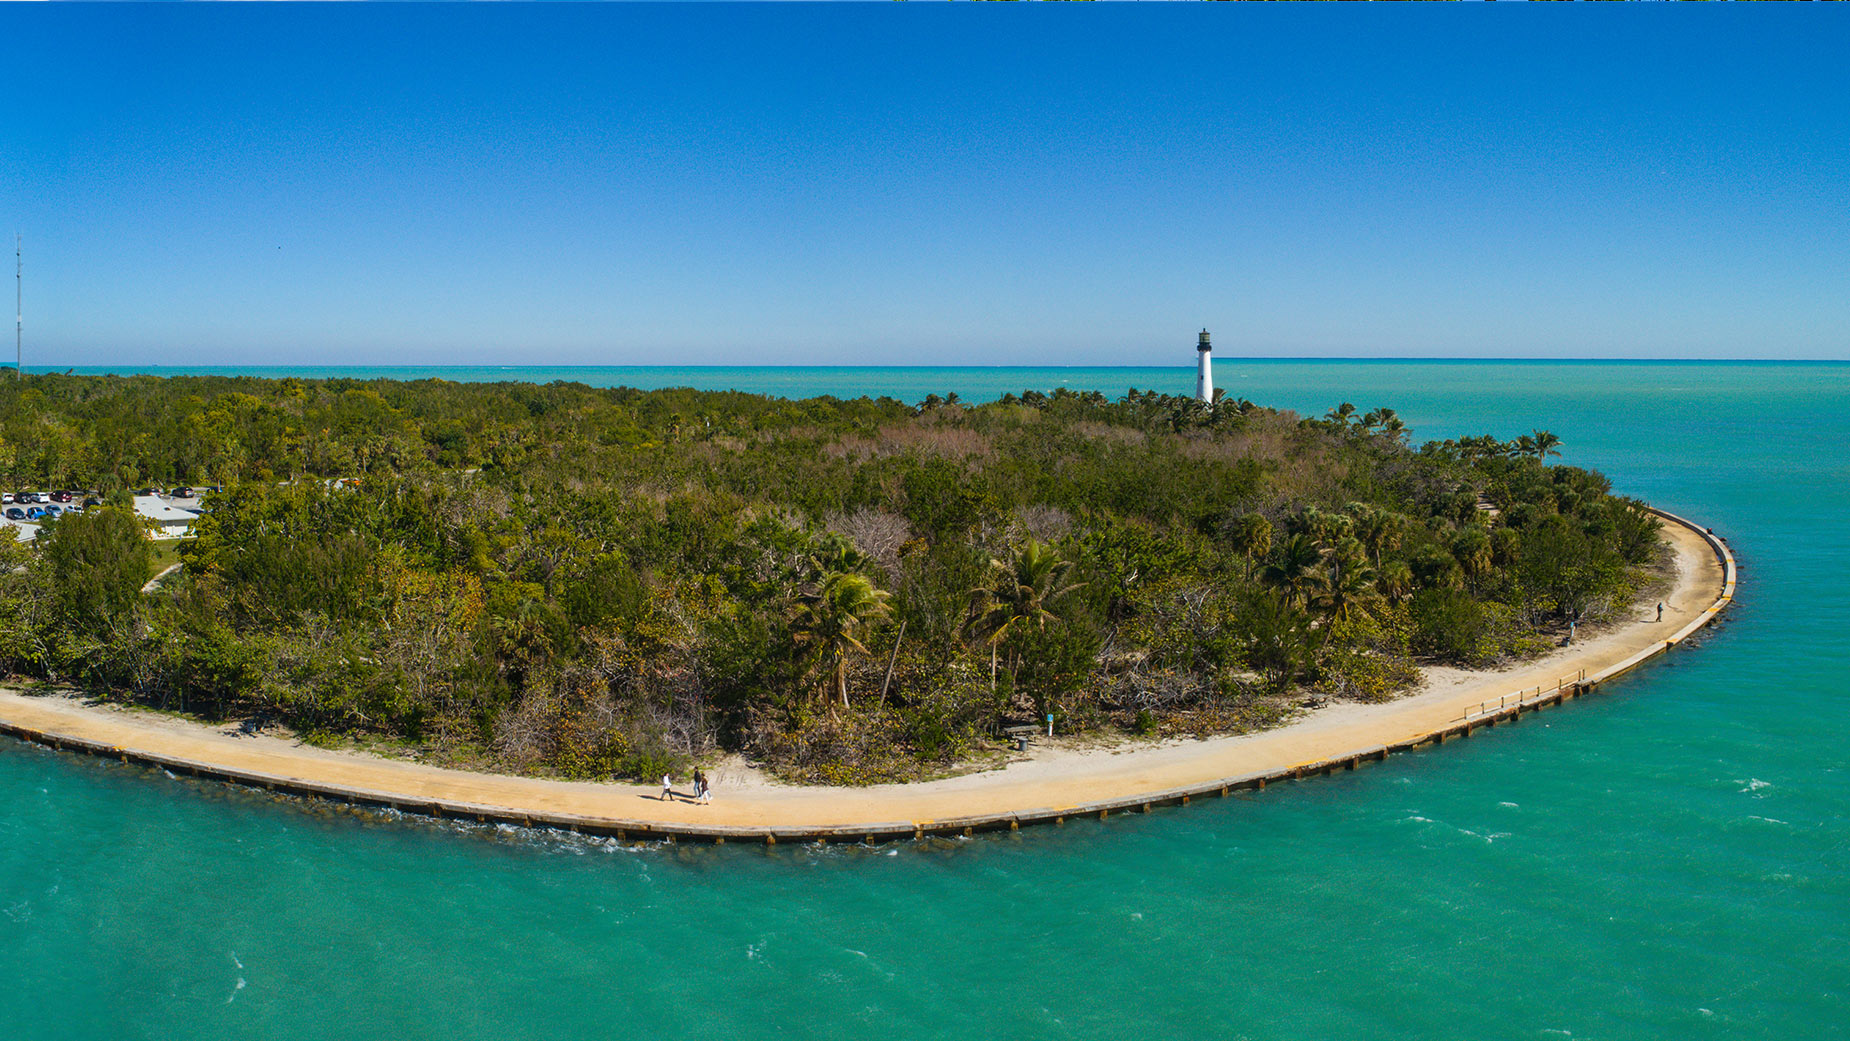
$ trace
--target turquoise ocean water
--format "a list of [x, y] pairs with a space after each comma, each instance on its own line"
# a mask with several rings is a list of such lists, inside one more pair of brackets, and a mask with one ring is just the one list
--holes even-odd
[[[1217, 382], [1239, 397], [1319, 413], [1341, 401], [1395, 407], [1421, 438], [1550, 429], [1565, 441], [1565, 461], [1603, 469], [1620, 489], [1705, 522], [1730, 539], [1742, 564], [1742, 596], [1717, 629], [1589, 701], [1345, 775], [1150, 814], [971, 840], [864, 848], [620, 847], [564, 837], [368, 817], [0, 741], [0, 1038], [1097, 1037], [1834, 1038], [1850, 1030], [1850, 550], [1850, 365], [1221, 361]], [[257, 371], [729, 387], [790, 395], [958, 392], [972, 401], [1027, 387], [1191, 389], [1192, 369], [675, 369], [253, 370]]]

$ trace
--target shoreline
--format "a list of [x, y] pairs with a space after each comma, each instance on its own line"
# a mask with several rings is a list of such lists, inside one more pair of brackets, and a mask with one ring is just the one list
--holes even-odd
[[1039, 740], [1002, 767], [933, 781], [851, 788], [778, 784], [734, 763], [714, 770], [714, 802], [661, 801], [659, 786], [553, 780], [467, 772], [343, 751], [140, 711], [0, 690], [0, 732], [36, 743], [238, 784], [426, 815], [640, 839], [721, 841], [874, 841], [961, 834], [1131, 812], [1343, 769], [1470, 733], [1582, 695], [1673, 647], [1706, 625], [1734, 598], [1735, 561], [1721, 540], [1687, 519], [1656, 509], [1677, 566], [1662, 621], [1637, 619], [1537, 659], [1491, 673], [1428, 668], [1422, 692], [1379, 704], [1340, 703], [1321, 708], [1286, 726], [1244, 735], [1169, 740], [1145, 746], [1079, 747]]

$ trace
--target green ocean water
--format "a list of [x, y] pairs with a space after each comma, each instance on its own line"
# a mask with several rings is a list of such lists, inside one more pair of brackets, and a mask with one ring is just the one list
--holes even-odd
[[[1259, 402], [1319, 413], [1340, 401], [1396, 407], [1419, 438], [1550, 429], [1565, 441], [1565, 461], [1603, 469], [1620, 489], [1706, 523], [1730, 539], [1741, 564], [1742, 594], [1719, 627], [1594, 698], [1356, 772], [1156, 813], [975, 839], [866, 848], [623, 847], [560, 836], [376, 818], [0, 741], [0, 1038], [1103, 1037], [1836, 1038], [1850, 1027], [1850, 549], [1850, 365], [1219, 361], [1219, 385]], [[551, 379], [911, 398], [955, 389], [972, 401], [1027, 387], [1191, 389], [1191, 369], [709, 369], [344, 370], [339, 374]]]

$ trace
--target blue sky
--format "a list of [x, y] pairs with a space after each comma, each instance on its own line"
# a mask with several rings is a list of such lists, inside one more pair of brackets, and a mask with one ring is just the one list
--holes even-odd
[[1194, 330], [1213, 328], [1218, 352], [1273, 356], [1850, 358], [1850, 22], [1834, 10], [1664, 6], [1266, 7], [666, 6], [2, 6], [7, 91], [0, 117], [0, 223], [26, 234], [28, 364], [261, 364], [1191, 364]]

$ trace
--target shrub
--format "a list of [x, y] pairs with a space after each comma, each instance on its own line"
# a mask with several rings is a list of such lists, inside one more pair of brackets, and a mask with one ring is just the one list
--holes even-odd
[[1482, 605], [1461, 591], [1448, 588], [1432, 588], [1418, 591], [1410, 602], [1409, 615], [1412, 626], [1410, 645], [1415, 654], [1441, 661], [1464, 665], [1484, 664], [1496, 657], [1496, 645], [1490, 631], [1490, 622]]

